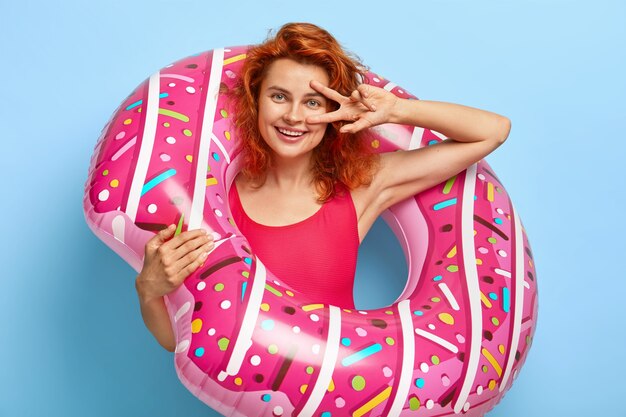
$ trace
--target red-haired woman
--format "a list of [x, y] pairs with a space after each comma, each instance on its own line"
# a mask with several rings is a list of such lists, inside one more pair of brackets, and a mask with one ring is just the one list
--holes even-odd
[[[328, 32], [312, 24], [292, 23], [284, 26], [272, 37], [249, 51], [243, 68], [239, 87], [234, 92], [237, 126], [244, 164], [230, 191], [230, 205], [235, 221], [257, 255], [268, 268], [288, 284], [317, 300], [348, 308], [354, 308], [352, 292], [358, 247], [377, 217], [390, 206], [437, 184], [458, 173], [496, 149], [509, 136], [510, 120], [497, 114], [456, 104], [421, 100], [402, 100], [383, 89], [361, 83], [362, 67], [348, 55]], [[143, 269], [135, 281], [145, 323], [162, 346], [171, 351], [175, 349], [175, 340], [162, 297], [180, 286], [185, 278], [202, 264], [213, 246], [213, 237], [202, 230], [189, 231], [172, 238], [175, 228], [170, 225], [147, 243]], [[384, 123], [410, 124], [439, 132], [451, 139], [426, 148], [376, 155], [366, 151], [366, 129]]]

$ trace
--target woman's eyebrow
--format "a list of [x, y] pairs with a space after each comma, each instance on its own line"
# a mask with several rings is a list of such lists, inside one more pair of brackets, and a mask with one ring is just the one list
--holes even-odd
[[[289, 91], [282, 87], [275, 85], [267, 87], [267, 90], [271, 90], [278, 91], [285, 94], [290, 95], [292, 94]], [[326, 99], [326, 97], [320, 93], [315, 91], [311, 91], [313, 92], [307, 93], [303, 96], [307, 97], [315, 97], [319, 98]]]

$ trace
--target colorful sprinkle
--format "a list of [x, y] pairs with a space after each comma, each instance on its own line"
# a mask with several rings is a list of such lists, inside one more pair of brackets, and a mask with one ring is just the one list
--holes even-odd
[[455, 324], [454, 323], [454, 319], [452, 315], [444, 312], [445, 313], [440, 313], [438, 316], [439, 320], [446, 324], [451, 325]]
[[449, 194], [456, 179], [456, 176], [453, 176], [447, 180], [445, 185], [443, 189], [443, 194]]
[[361, 376], [357, 375], [352, 378], [351, 383], [353, 389], [357, 391], [362, 391], [365, 387], [365, 383], [366, 383], [365, 379]]
[[193, 334], [199, 333], [201, 331], [202, 325], [203, 323], [201, 319], [197, 318], [198, 319], [193, 320], [191, 324], [191, 330]]
[[343, 366], [349, 366], [362, 360], [382, 350], [382, 345], [376, 343], [371, 345], [344, 358], [341, 362]]
[[176, 174], [176, 170], [172, 168], [173, 169], [169, 169], [153, 178], [146, 183], [144, 185], [141, 192], [141, 196], [142, 196], [162, 182]]
[[502, 290], [502, 307], [504, 312], [508, 313], [510, 310], [510, 291], [508, 287], [503, 287]]
[[[352, 417], [362, 417], [368, 413], [377, 406], [389, 398], [393, 387], [388, 386], [368, 401], [362, 406], [353, 412]], [[360, 391], [360, 389], [355, 388], [355, 390]], [[363, 385], [365, 382], [363, 379]], [[354, 389], [354, 382], [353, 387]]]
[[415, 381], [415, 386], [421, 389], [422, 388], [424, 387], [425, 383], [424, 379], [422, 378], [417, 378]]
[[351, 344], [351, 340], [349, 338], [345, 337], [341, 339], [341, 344], [344, 346], [350, 346]]
[[197, 357], [202, 357], [204, 355], [205, 351], [206, 350], [202, 347], [200, 347], [195, 350], [194, 355]]
[[218, 340], [218, 346], [221, 351], [226, 351], [227, 347], [228, 349], [229, 342], [230, 342], [228, 338], [224, 337], [223, 337]]
[[456, 204], [457, 202], [457, 198], [451, 198], [453, 199], [445, 200], [443, 201], [438, 203], [433, 206], [433, 210], [437, 211], [442, 209]]
[[419, 409], [421, 405], [420, 400], [415, 396], [411, 396], [409, 399], [409, 407], [411, 411], [415, 411]]
[[188, 137], [191, 137], [192, 135], [192, 131], [188, 129], [184, 129], [183, 132], [184, 135]]
[[181, 113], [177, 112], [167, 109], [159, 108], [158, 113], [162, 115], [171, 117], [184, 122], [189, 122], [189, 117]]

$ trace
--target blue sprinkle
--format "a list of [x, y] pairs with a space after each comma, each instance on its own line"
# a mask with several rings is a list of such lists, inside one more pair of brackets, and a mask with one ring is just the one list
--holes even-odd
[[264, 320], [261, 324], [261, 326], [264, 330], [269, 331], [273, 330], [275, 323], [273, 320], [269, 319], [268, 320]]
[[497, 300], [498, 298], [497, 294], [492, 292], [490, 293], [489, 294], [489, 298], [491, 298], [493, 300]]
[[214, 153], [213, 151], [212, 156], [215, 161], [219, 161], [220, 159], [219, 155], [215, 152]]
[[421, 388], [423, 388], [425, 384], [425, 383], [424, 379], [420, 378], [417, 378], [415, 381], [415, 383], [416, 387]]
[[435, 144], [439, 142], [436, 140], [430, 140], [428, 143], [429, 146]]
[[423, 316], [424, 313], [421, 311], [419, 310], [417, 310], [413, 312], [415, 315], [419, 316]]
[[456, 197], [454, 198], [437, 203], [433, 206], [433, 209], [436, 211], [453, 205], [457, 203], [457, 199]]
[[196, 349], [194, 353], [196, 357], [202, 357], [204, 355], [205, 351], [206, 350], [202, 347], [200, 347]]
[[494, 222], [499, 225], [501, 225], [503, 222], [503, 220], [499, 218], [494, 218]]
[[241, 299], [243, 303], [245, 295], [245, 294], [247, 286], [247, 281], [242, 283], [242, 288]]
[[440, 275], [436, 276], [433, 279], [433, 281], [439, 281], [443, 279], [444, 278]]
[[326, 411], [322, 413], [321, 416], [322, 417], [331, 417], [331, 413], [327, 411]]
[[263, 394], [261, 398], [263, 402], [269, 402], [271, 398], [271, 395], [269, 394]]
[[341, 344], [345, 346], [350, 346], [351, 342], [351, 340], [349, 338], [345, 337], [341, 339]]
[[510, 292], [508, 287], [503, 287], [502, 289], [503, 301], [502, 299], [503, 307], [503, 311], [507, 313], [509, 313], [510, 309]]
[[251, 265], [252, 263], [252, 259], [248, 257], [246, 257], [243, 259], [246, 264]]

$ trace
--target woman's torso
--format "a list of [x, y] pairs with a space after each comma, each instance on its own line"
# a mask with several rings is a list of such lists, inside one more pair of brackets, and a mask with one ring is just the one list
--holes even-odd
[[[307, 217], [288, 225], [268, 226], [257, 222], [251, 218], [243, 207], [237, 186], [233, 182], [229, 197], [231, 208], [235, 222], [250, 244], [251, 248], [266, 267], [287, 284], [313, 299], [347, 308], [354, 308], [353, 293], [354, 278], [359, 242], [359, 230], [357, 214], [349, 190], [342, 186], [338, 186], [336, 195], [321, 206], [306, 208]], [[267, 200], [266, 204], [273, 208], [272, 203]]]

